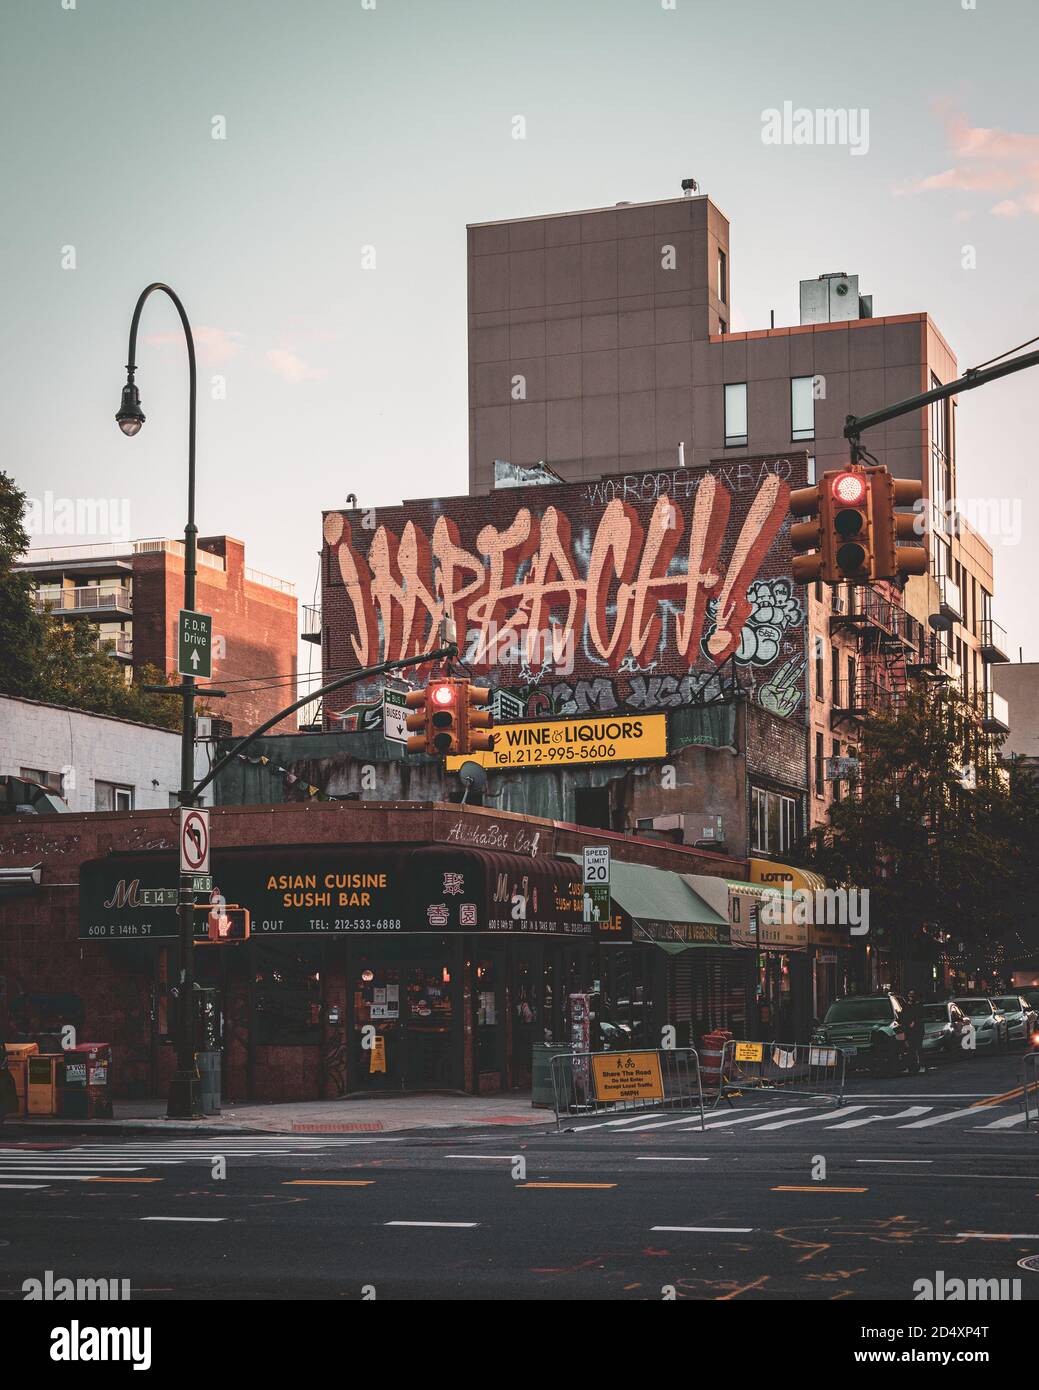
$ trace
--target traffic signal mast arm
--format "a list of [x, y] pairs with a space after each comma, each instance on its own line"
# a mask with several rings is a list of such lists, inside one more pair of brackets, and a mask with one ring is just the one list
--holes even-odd
[[1004, 362], [996, 361], [996, 365], [970, 368], [960, 379], [860, 416], [847, 415], [843, 435], [852, 443], [853, 461], [857, 461], [860, 435], [863, 431], [957, 394], [991, 382], [1018, 371], [1039, 365], [1039, 351], [1034, 351]]

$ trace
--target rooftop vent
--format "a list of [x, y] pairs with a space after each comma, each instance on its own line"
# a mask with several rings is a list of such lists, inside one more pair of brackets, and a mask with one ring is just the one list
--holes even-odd
[[848, 321], [873, 317], [872, 296], [859, 295], [859, 276], [840, 272], [823, 274], [814, 280], [800, 281], [800, 321], [802, 325], [820, 323]]

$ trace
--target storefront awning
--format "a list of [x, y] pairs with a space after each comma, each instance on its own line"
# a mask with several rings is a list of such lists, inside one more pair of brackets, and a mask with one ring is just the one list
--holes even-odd
[[[730, 942], [728, 919], [712, 908], [688, 882], [685, 875], [644, 865], [612, 860], [610, 874], [610, 895], [613, 902], [633, 920], [635, 940], [642, 939], [677, 948], [729, 946]], [[569, 853], [568, 857], [580, 862], [580, 856]]]

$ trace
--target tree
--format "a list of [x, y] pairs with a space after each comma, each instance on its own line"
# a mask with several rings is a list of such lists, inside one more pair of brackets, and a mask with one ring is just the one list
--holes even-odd
[[31, 576], [13, 569], [13, 561], [27, 549], [29, 540], [24, 523], [26, 495], [5, 472], [0, 471], [0, 694], [27, 695], [33, 685], [43, 636], [43, 624], [34, 610]]
[[910, 691], [896, 712], [871, 716], [865, 723], [860, 749], [861, 773], [855, 792], [832, 805], [828, 824], [809, 835], [803, 858], [832, 884], [869, 890], [870, 925], [875, 939], [902, 960], [932, 956], [940, 949], [963, 955], [971, 969], [992, 969], [1004, 953], [1018, 955], [1039, 945], [1031, 917], [1022, 910], [1032, 892], [1039, 861], [1039, 793], [1033, 785], [1011, 789], [992, 737], [983, 730], [977, 708], [950, 686]]

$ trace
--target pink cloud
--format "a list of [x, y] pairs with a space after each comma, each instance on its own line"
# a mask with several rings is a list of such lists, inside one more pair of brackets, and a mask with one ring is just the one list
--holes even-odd
[[[236, 331], [201, 325], [192, 329], [197, 355], [202, 366], [217, 367], [224, 365], [239, 353], [245, 341], [245, 335]], [[183, 343], [183, 335], [180, 329], [170, 332], [145, 335], [143, 340], [150, 345], [179, 345]]]
[[326, 369], [312, 367], [293, 351], [283, 348], [271, 348], [265, 354], [265, 360], [272, 369], [286, 380], [295, 383], [310, 380], [325, 380], [328, 374]]
[[936, 107], [943, 120], [953, 164], [937, 173], [912, 180], [898, 188], [898, 192], [925, 193], [937, 191], [955, 191], [965, 193], [1000, 193], [1009, 195], [989, 207], [990, 215], [1013, 218], [1024, 212], [1039, 214], [1039, 135], [972, 126], [962, 112], [943, 102]]

